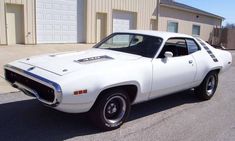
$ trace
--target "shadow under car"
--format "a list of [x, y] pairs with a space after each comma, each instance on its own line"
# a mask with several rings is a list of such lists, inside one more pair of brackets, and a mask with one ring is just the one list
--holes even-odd
[[[37, 100], [26, 100], [24, 101], [14, 102], [12, 103], [0, 104], [0, 140], [4, 141], [9, 140], [42, 140], [46, 141], [57, 140], [64, 140], [79, 136], [95, 134], [102, 132], [98, 128], [94, 127], [87, 118], [86, 114], [68, 114], [53, 110], [47, 107], [42, 106]], [[156, 113], [167, 110], [186, 103], [194, 103], [201, 102], [194, 96], [192, 91], [183, 91], [185, 92], [178, 93], [143, 103], [132, 106], [131, 113], [127, 122], [150, 115]]]

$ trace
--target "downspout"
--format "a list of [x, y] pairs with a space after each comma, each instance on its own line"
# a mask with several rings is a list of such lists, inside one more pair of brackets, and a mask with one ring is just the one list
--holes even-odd
[[157, 0], [157, 13], [156, 17], [157, 23], [157, 30], [159, 30], [159, 23], [160, 9], [160, 0]]

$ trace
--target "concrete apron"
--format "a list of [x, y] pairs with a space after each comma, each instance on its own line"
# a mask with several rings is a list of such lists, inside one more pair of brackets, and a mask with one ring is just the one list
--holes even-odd
[[9, 84], [5, 81], [6, 80], [1, 77], [0, 80], [0, 94], [11, 93], [17, 92], [20, 91], [10, 86], [10, 84]]

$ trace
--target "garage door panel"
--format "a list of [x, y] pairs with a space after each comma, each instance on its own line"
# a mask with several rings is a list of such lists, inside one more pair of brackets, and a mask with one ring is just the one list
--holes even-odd
[[113, 32], [117, 32], [131, 29], [135, 29], [135, 17], [134, 13], [130, 12], [118, 11], [114, 11], [113, 14]]
[[84, 0], [36, 0], [36, 16], [37, 38], [37, 43], [72, 43], [83, 42], [84, 40], [84, 8]]

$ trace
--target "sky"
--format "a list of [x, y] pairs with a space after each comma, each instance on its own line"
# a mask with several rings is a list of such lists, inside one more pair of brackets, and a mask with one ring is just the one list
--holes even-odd
[[192, 6], [211, 13], [221, 16], [225, 18], [225, 21], [223, 21], [223, 25], [226, 25], [228, 23], [234, 23], [235, 25], [235, 0], [202, 0], [176, 0], [176, 1], [187, 5]]

